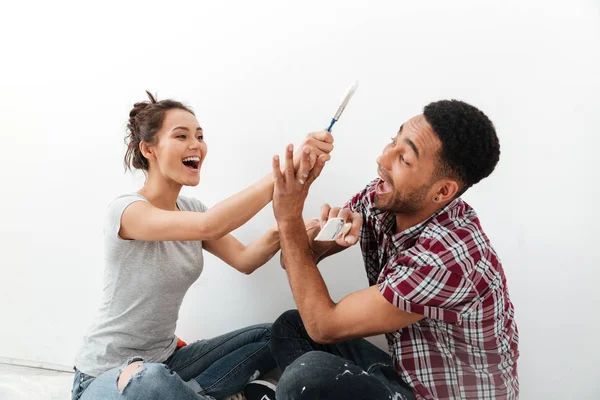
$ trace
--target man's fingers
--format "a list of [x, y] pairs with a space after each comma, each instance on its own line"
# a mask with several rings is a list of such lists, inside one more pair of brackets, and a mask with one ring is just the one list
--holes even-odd
[[296, 175], [297, 182], [304, 185], [308, 179], [311, 168], [310, 151], [307, 147], [303, 151], [302, 157], [298, 171]]
[[323, 227], [329, 218], [329, 215], [331, 208], [329, 204], [326, 203], [321, 206], [320, 217], [320, 222], [321, 228]]
[[273, 174], [274, 180], [276, 185], [280, 185], [284, 183], [283, 175], [282, 175], [280, 167], [280, 163], [279, 156], [275, 155], [272, 160]]
[[286, 147], [286, 153], [285, 158], [286, 156], [285, 165], [285, 172], [286, 182], [290, 182], [294, 180], [294, 174], [293, 153], [293, 146], [294, 145], [290, 144]]
[[351, 222], [352, 212], [347, 208], [341, 208], [343, 209], [338, 208], [338, 217], [343, 219], [345, 223], [347, 222]]
[[346, 236], [346, 234], [350, 231], [351, 227], [352, 212], [347, 208], [338, 209], [337, 218], [342, 218], [344, 222], [344, 225], [342, 230], [336, 239], [337, 240], [343, 240]]
[[363, 219], [361, 215], [357, 213], [352, 213], [351, 220], [352, 225], [349, 231], [344, 238], [345, 242], [349, 245], [354, 245], [358, 240], [363, 221]]
[[328, 219], [337, 218], [339, 213], [340, 213], [340, 207], [334, 207], [329, 210]]

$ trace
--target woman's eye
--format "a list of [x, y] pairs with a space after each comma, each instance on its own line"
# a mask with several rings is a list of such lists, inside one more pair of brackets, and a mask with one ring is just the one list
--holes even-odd
[[200, 135], [196, 138], [200, 141], [204, 140], [203, 139], [203, 135]]
[[185, 140], [186, 136], [184, 135], [178, 135], [177, 138], [184, 138]]

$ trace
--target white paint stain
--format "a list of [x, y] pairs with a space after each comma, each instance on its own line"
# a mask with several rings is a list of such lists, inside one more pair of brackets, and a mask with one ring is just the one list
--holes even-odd
[[301, 395], [304, 391], [306, 387], [303, 387], [301, 393]]
[[343, 373], [339, 374], [335, 377], [335, 378], [337, 381], [339, 377], [347, 374], [353, 375], [349, 370], [345, 370]]

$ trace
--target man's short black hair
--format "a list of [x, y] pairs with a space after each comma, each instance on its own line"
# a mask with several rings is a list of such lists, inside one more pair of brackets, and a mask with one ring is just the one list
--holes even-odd
[[441, 100], [427, 105], [424, 109], [423, 115], [439, 138], [442, 144], [439, 171], [443, 174], [453, 176], [461, 181], [463, 186], [460, 191], [460, 195], [470, 187], [491, 174], [499, 160], [500, 152], [500, 146], [493, 123], [482, 111], [464, 102], [456, 100]]

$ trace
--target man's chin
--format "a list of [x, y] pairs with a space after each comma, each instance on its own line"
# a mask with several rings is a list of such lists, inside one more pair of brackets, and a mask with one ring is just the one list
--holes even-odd
[[386, 201], [382, 199], [381, 198], [378, 194], [375, 194], [374, 197], [374, 201], [373, 203], [375, 207], [376, 208], [382, 211], [388, 211], [388, 205]]

